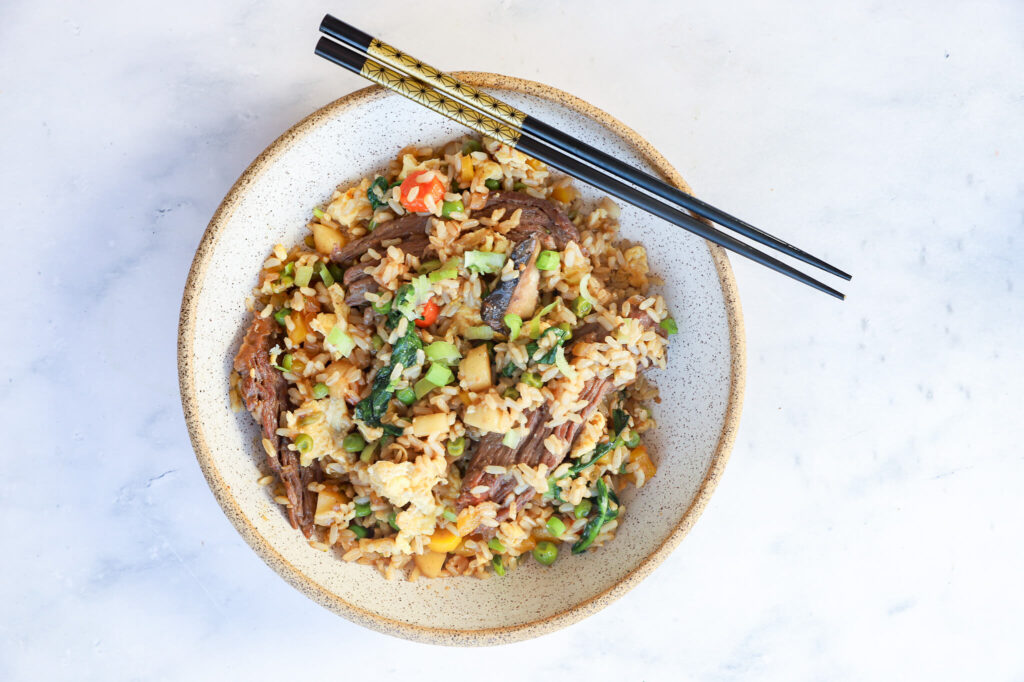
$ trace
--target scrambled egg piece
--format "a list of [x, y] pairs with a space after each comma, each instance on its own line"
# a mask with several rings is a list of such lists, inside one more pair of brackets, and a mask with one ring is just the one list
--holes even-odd
[[349, 227], [363, 220], [370, 220], [373, 215], [373, 210], [367, 195], [367, 191], [370, 185], [370, 179], [364, 178], [358, 186], [352, 187], [344, 192], [335, 192], [330, 203], [324, 211], [331, 219], [344, 226]]
[[445, 479], [447, 463], [444, 457], [430, 457], [422, 454], [415, 461], [398, 463], [384, 460], [372, 464], [367, 470], [369, 483], [373, 490], [396, 506], [410, 505], [410, 508], [397, 514], [396, 523], [400, 529], [395, 539], [396, 548], [401, 552], [410, 553], [410, 542], [414, 537], [430, 534], [434, 531], [437, 516], [443, 511], [435, 501], [432, 491], [433, 487]]
[[307, 400], [297, 409], [286, 414], [286, 424], [289, 429], [308, 435], [312, 440], [312, 447], [304, 453], [299, 453], [301, 466], [309, 466], [314, 460], [318, 460], [334, 452], [336, 448], [332, 431], [325, 411], [329, 406], [329, 400]]

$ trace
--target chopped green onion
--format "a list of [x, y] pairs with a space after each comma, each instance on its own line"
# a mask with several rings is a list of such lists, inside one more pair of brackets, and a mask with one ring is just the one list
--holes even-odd
[[348, 528], [360, 539], [367, 537], [368, 533], [367, 529], [361, 525], [355, 524], [350, 524]]
[[356, 518], [362, 518], [368, 516], [372, 513], [371, 505], [367, 503], [356, 503], [354, 509]]
[[377, 220], [373, 219], [367, 224], [367, 228], [368, 232], [373, 232], [375, 229], [377, 225]]
[[463, 336], [468, 340], [490, 340], [494, 338], [494, 330], [490, 327], [486, 325], [479, 325], [481, 326], [470, 327], [465, 330]]
[[668, 335], [673, 335], [678, 333], [678, 328], [677, 324], [673, 318], [666, 318], [660, 322], [660, 327], [666, 331]]
[[628, 437], [624, 440], [624, 444], [631, 449], [636, 448], [640, 443], [641, 439], [639, 433], [633, 430], [628, 433]]
[[285, 326], [285, 318], [287, 318], [291, 311], [288, 307], [284, 307], [274, 313], [274, 318], [281, 326]]
[[343, 449], [350, 453], [361, 452], [367, 444], [361, 433], [354, 432], [349, 434], [344, 438], [342, 443]]
[[323, 218], [325, 214], [324, 211], [317, 207], [315, 207], [312, 212], [315, 217], [319, 219]]
[[456, 346], [450, 343], [441, 341], [436, 341], [425, 347], [424, 351], [427, 358], [433, 361], [451, 365], [457, 363], [461, 356]]
[[442, 264], [440, 260], [436, 259], [432, 259], [423, 262], [422, 261], [417, 273], [426, 274], [432, 272], [440, 268]]
[[518, 336], [523, 324], [522, 318], [518, 315], [510, 313], [504, 316], [504, 322], [510, 331], [509, 338], [510, 341], [514, 341]]
[[454, 379], [454, 375], [448, 367], [442, 364], [432, 363], [424, 378], [431, 383], [438, 387], [447, 385]]
[[283, 277], [290, 277], [294, 275], [295, 270], [295, 266], [294, 262], [288, 262], [282, 270], [281, 273]]
[[432, 296], [430, 281], [428, 275], [423, 274], [413, 280], [413, 289], [415, 296], [415, 305], [420, 305], [427, 302]]
[[361, 452], [359, 458], [361, 462], [366, 463], [370, 463], [372, 460], [379, 441], [374, 442], [366, 445]]
[[301, 433], [295, 437], [294, 444], [298, 452], [305, 454], [313, 448], [313, 438], [307, 434]]
[[348, 357], [355, 347], [355, 342], [353, 338], [342, 329], [339, 325], [335, 325], [326, 338], [326, 345], [329, 351], [336, 352], [343, 357]]
[[548, 519], [546, 526], [551, 535], [559, 538], [565, 532], [566, 528], [565, 524], [558, 516], [553, 516]]
[[505, 547], [497, 538], [493, 538], [488, 541], [488, 547], [494, 552], [501, 553], [505, 552]]
[[494, 569], [495, 574], [501, 577], [506, 576], [506, 570], [502, 556], [496, 554], [492, 559], [492, 565]]
[[519, 429], [510, 429], [503, 437], [502, 443], [505, 447], [514, 448], [519, 444], [520, 438]]
[[465, 442], [466, 440], [464, 436], [459, 437], [454, 439], [450, 439], [447, 444], [447, 451], [450, 456], [461, 456], [465, 449]]
[[526, 189], [527, 187], [524, 182], [518, 181], [513, 184], [513, 190], [518, 191], [522, 191]]
[[409, 320], [415, 320], [417, 316], [415, 310], [417, 304], [418, 306], [417, 297], [418, 293], [414, 284], [405, 284], [396, 291], [393, 301], [392, 308], [400, 313]]
[[450, 217], [452, 213], [464, 213], [464, 206], [462, 200], [456, 200], [454, 201], [444, 201], [442, 208], [442, 217], [446, 218]]
[[574, 508], [574, 514], [575, 518], [580, 519], [584, 518], [588, 516], [592, 507], [592, 504], [590, 500], [585, 498], [578, 504]]
[[294, 284], [294, 280], [292, 276], [288, 275], [279, 278], [275, 286], [275, 293], [279, 293], [284, 291], [290, 287]]
[[501, 185], [500, 181], [497, 179], [487, 179], [484, 184], [490, 190], [498, 190]]
[[451, 522], [456, 522], [458, 517], [456, 513], [450, 508], [445, 508], [442, 514], [443, 517]]
[[429, 273], [429, 281], [432, 283], [450, 279], [456, 279], [458, 276], [458, 271], [460, 260], [457, 258], [446, 261], [439, 269]]
[[371, 344], [374, 350], [380, 350], [384, 346], [385, 342], [383, 338], [379, 334], [375, 334], [371, 339]]
[[571, 380], [574, 380], [576, 376], [576, 372], [568, 363], [565, 357], [563, 346], [559, 346], [556, 351], [555, 360], [555, 364], [556, 366], [562, 374]]
[[318, 267], [318, 272], [317, 272], [325, 286], [329, 287], [335, 283], [335, 280], [325, 263], [320, 263]]
[[396, 511], [392, 510], [389, 515], [387, 521], [390, 526], [396, 531], [401, 531], [397, 523], [397, 515]]
[[536, 267], [540, 270], [553, 270], [558, 267], [560, 260], [560, 255], [558, 251], [544, 250], [539, 255], [536, 261]]
[[373, 310], [379, 314], [385, 315], [391, 311], [392, 305], [392, 301], [393, 300], [389, 299], [381, 303], [376, 302], [372, 304]]
[[587, 301], [591, 306], [595, 306], [597, 302], [593, 297], [588, 290], [589, 288], [589, 282], [591, 277], [591, 273], [584, 274], [579, 283], [580, 297]]
[[465, 253], [465, 267], [475, 272], [485, 274], [493, 274], [501, 270], [507, 258], [505, 254], [499, 253], [473, 250]]
[[535, 559], [542, 565], [549, 566], [554, 563], [558, 555], [558, 547], [553, 543], [549, 541], [544, 541], [537, 544], [532, 553]]
[[593, 307], [591, 303], [581, 296], [574, 299], [571, 305], [572, 312], [578, 317], [584, 317], [592, 311]]
[[471, 138], [464, 141], [462, 148], [462, 154], [467, 155], [473, 152], [482, 150], [481, 143], [475, 139]]
[[312, 266], [303, 265], [296, 268], [295, 280], [295, 284], [300, 287], [307, 287], [309, 284], [312, 278], [314, 270]]
[[520, 378], [521, 382], [529, 386], [536, 388], [540, 388], [544, 385], [540, 375], [534, 372], [525, 372]]
[[280, 364], [282, 369], [285, 371], [291, 371], [293, 366], [294, 359], [291, 353], [282, 356]]
[[314, 399], [321, 399], [326, 397], [329, 393], [329, 388], [324, 382], [319, 382], [313, 386], [312, 395]]
[[501, 395], [505, 398], [509, 398], [515, 400], [519, 398], [520, 394], [518, 390], [513, 386], [510, 386], [503, 391]]
[[410, 387], [406, 387], [397, 391], [395, 395], [398, 400], [407, 406], [413, 404], [417, 398], [414, 390]]
[[414, 384], [414, 393], [416, 399], [420, 399], [438, 386], [425, 378], [422, 378]]

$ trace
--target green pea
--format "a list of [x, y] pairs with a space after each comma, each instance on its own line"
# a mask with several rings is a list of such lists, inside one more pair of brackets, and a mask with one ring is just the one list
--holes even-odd
[[359, 458], [361, 462], [365, 463], [369, 463], [372, 461], [374, 453], [377, 447], [378, 442], [374, 442], [366, 445], [361, 452]]
[[492, 538], [488, 543], [488, 547], [494, 552], [499, 553], [504, 553], [505, 549], [504, 545], [496, 538]]
[[368, 534], [367, 528], [357, 524], [350, 524], [348, 528], [359, 538], [366, 538]]
[[360, 518], [369, 516], [372, 512], [370, 504], [366, 503], [357, 503], [354, 508], [355, 512], [355, 517]]
[[313, 446], [313, 438], [307, 434], [302, 433], [295, 437], [294, 443], [297, 450], [302, 454], [309, 452]]
[[577, 519], [581, 519], [588, 516], [592, 507], [592, 502], [588, 499], [584, 499], [578, 504], [574, 506], [574, 514]]
[[526, 189], [528, 187], [522, 182], [518, 181], [513, 184], [513, 190], [518, 191], [522, 191]]
[[498, 190], [500, 187], [500, 181], [496, 179], [487, 179], [484, 184], [490, 190]]
[[551, 516], [546, 524], [549, 531], [554, 537], [560, 537], [566, 531], [566, 527], [563, 521], [558, 516]]
[[280, 364], [282, 368], [286, 371], [290, 371], [292, 370], [294, 358], [291, 353], [282, 356]]
[[581, 296], [575, 299], [571, 304], [571, 308], [574, 314], [578, 317], [584, 317], [592, 311], [593, 307], [591, 303]]
[[520, 397], [519, 391], [515, 388], [510, 386], [502, 392], [502, 397], [509, 398], [514, 400]]
[[543, 382], [540, 375], [534, 372], [526, 372], [521, 376], [520, 381], [525, 384], [532, 387], [539, 388], [543, 386]]
[[372, 347], [376, 350], [380, 350], [384, 345], [384, 339], [379, 335], [375, 334], [371, 340]]
[[678, 333], [678, 328], [677, 324], [673, 318], [666, 318], [660, 322], [660, 327], [665, 330], [668, 335], [673, 335]]
[[312, 395], [314, 399], [321, 399], [326, 397], [329, 393], [329, 387], [325, 383], [322, 382], [315, 384], [312, 390]]
[[467, 155], [473, 152], [482, 150], [482, 145], [478, 140], [470, 138], [464, 141], [462, 148], [462, 154]]
[[450, 456], [460, 456], [464, 453], [465, 447], [465, 437], [464, 436], [453, 439], [450, 439], [447, 444], [447, 451]]
[[416, 400], [415, 390], [410, 387], [406, 387], [397, 391], [395, 395], [399, 401], [408, 406], [413, 404]]
[[496, 574], [502, 577], [506, 575], [506, 570], [503, 559], [500, 555], [497, 555], [492, 558], [492, 565]]
[[553, 543], [548, 541], [544, 541], [537, 544], [532, 553], [535, 559], [542, 565], [549, 566], [554, 563], [558, 555], [558, 547]]
[[362, 451], [366, 444], [365, 440], [362, 435], [356, 432], [354, 432], [347, 435], [344, 439], [342, 445], [347, 452], [353, 453]]
[[456, 200], [454, 201], [444, 201], [442, 208], [442, 217], [446, 218], [450, 217], [452, 213], [464, 213], [464, 206], [462, 200]]

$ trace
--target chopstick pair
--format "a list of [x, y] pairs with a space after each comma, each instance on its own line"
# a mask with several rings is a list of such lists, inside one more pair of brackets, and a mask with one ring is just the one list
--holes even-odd
[[[469, 85], [462, 82], [330, 15], [326, 15], [320, 26], [322, 32], [343, 42], [338, 43], [323, 37], [317, 43], [316, 54], [484, 135], [497, 139], [547, 164], [710, 241], [814, 288], [840, 299], [845, 299], [843, 294], [794, 268], [681, 211], [679, 207], [690, 210], [755, 241], [847, 280], [852, 277], [832, 265], [618, 160]], [[625, 181], [656, 195], [659, 199], [642, 192]]]

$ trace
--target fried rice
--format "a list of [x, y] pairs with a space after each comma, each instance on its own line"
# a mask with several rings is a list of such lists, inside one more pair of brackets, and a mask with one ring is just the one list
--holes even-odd
[[259, 480], [316, 549], [335, 552], [341, 559], [375, 566], [387, 577], [503, 576], [528, 559], [550, 566], [561, 552], [591, 552], [613, 539], [626, 510], [618, 495], [628, 486], [642, 487], [657, 471], [642, 435], [656, 426], [649, 406], [658, 396], [643, 370], [666, 365], [668, 337], [677, 330], [661, 295], [654, 294], [644, 246], [618, 240], [618, 207], [607, 198], [587, 207], [567, 177], [553, 175], [547, 166], [497, 141], [466, 137], [437, 148], [407, 147], [379, 174], [338, 189], [324, 206], [314, 209], [306, 240], [293, 246], [276, 245], [262, 266], [259, 282], [247, 304], [254, 316], [235, 361], [230, 390], [233, 407], [249, 409], [263, 430], [262, 445], [269, 471]]

